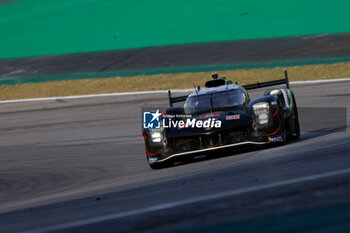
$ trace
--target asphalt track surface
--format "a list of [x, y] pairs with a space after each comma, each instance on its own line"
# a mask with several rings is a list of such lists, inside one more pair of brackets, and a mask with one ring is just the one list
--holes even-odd
[[[300, 140], [277, 147], [268, 147], [220, 153], [210, 159], [205, 158], [159, 170], [151, 170], [146, 162], [141, 131], [141, 108], [147, 106], [167, 106], [166, 94], [108, 97], [1, 104], [0, 113], [0, 232], [159, 232], [188, 230], [193, 233], [199, 227], [206, 228], [201, 232], [217, 232], [222, 224], [243, 223], [233, 229], [243, 232], [279, 232], [285, 227], [284, 232], [349, 232], [350, 176], [350, 157], [349, 110], [349, 82], [292, 85], [299, 106], [302, 134]], [[254, 224], [269, 216], [283, 216], [291, 213], [292, 220], [280, 217], [267, 224]], [[262, 94], [264, 90], [255, 90], [250, 93], [253, 98]], [[311, 211], [307, 218], [297, 222], [297, 217], [302, 215]]]
[[[0, 60], [0, 80], [11, 78], [17, 82], [25, 82], [26, 78], [34, 77], [45, 76], [70, 74], [67, 79], [72, 78], [74, 73], [95, 74], [112, 72], [118, 72], [114, 75], [141, 74], [148, 74], [149, 71], [157, 73], [157, 69], [164, 73], [164, 72], [189, 71], [199, 71], [204, 67], [207, 69], [211, 67], [233, 66], [227, 68], [254, 67], [254, 63], [259, 67], [275, 63], [279, 65], [292, 64], [312, 64], [312, 61], [317, 60], [320, 62], [344, 61], [350, 57], [350, 47], [348, 42], [350, 39], [350, 33], [341, 33], [339, 34], [326, 34], [307, 36], [299, 36], [265, 39], [260, 39], [237, 41], [215, 42], [152, 47], [133, 49], [116, 50], [47, 56], [41, 56], [24, 58], [4, 59]], [[54, 77], [44, 79], [47, 81]], [[30, 79], [31, 83], [36, 79]], [[89, 76], [85, 75], [80, 78]]]
[[20, 0], [0, 0], [0, 6], [6, 4], [12, 3], [18, 1], [22, 1]]

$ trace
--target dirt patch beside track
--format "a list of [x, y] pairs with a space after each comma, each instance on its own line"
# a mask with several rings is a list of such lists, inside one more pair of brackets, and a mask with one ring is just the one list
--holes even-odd
[[[0, 88], [0, 100], [47, 97], [92, 94], [123, 92], [136, 91], [157, 90], [178, 89], [191, 88], [198, 85], [203, 85], [206, 80], [210, 79], [211, 72], [200, 72], [196, 73], [163, 74], [146, 76], [123, 77], [90, 79], [57, 81], [37, 83], [28, 83], [16, 85], [5, 85]], [[232, 70], [218, 72], [222, 76], [226, 76], [228, 80], [242, 84], [272, 80], [282, 78], [284, 69], [288, 69], [290, 81], [298, 81], [311, 80], [328, 79], [350, 77], [350, 63], [338, 63], [334, 64], [299, 66], [292, 67], [267, 68]]]

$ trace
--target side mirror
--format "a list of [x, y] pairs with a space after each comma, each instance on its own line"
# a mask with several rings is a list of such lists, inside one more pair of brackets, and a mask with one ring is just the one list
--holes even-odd
[[280, 89], [271, 89], [273, 90], [269, 90], [265, 91], [264, 95], [266, 96], [267, 95], [273, 95], [277, 96], [283, 93], [281, 91]]

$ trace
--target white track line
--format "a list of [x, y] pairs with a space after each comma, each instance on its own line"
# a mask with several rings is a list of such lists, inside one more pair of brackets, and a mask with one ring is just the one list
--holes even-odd
[[350, 81], [350, 78], [342, 78], [338, 79], [330, 79], [318, 80], [302, 81], [295, 81], [289, 83], [291, 84], [311, 84], [328, 83], [337, 82]]
[[[169, 92], [166, 90], [156, 90], [155, 91], [151, 91], [129, 92], [112, 93], [100, 94], [82, 95], [68, 96], [52, 97], [40, 98], [24, 99], [6, 100], [0, 101], [0, 105], [2, 103], [14, 103], [23, 102], [44, 101], [61, 99], [77, 99], [84, 98], [105, 97], [121, 96], [136, 95], [158, 94], [163, 94]], [[342, 78], [340, 79], [328, 79], [322, 80], [302, 81], [298, 81], [290, 82], [290, 84], [297, 84], [295, 85], [302, 84], [309, 84], [330, 83], [337, 82], [350, 81], [350, 78]], [[176, 90], [171, 90], [172, 93], [184, 93], [193, 91], [193, 89], [174, 89]]]
[[[168, 90], [157, 90], [153, 91], [149, 91], [129, 92], [109, 93], [101, 94], [81, 95], [69, 96], [49, 97], [41, 98], [24, 99], [6, 100], [0, 101], [0, 105], [2, 103], [12, 103], [23, 102], [44, 101], [50, 100], [75, 99], [85, 98], [104, 97], [123, 96], [134, 95], [138, 95], [157, 94], [161, 94], [168, 93]], [[195, 89], [174, 89], [176, 90], [171, 90], [172, 93], [184, 93], [193, 91]]]
[[298, 183], [308, 181], [312, 181], [324, 178], [350, 173], [350, 168], [341, 170], [324, 173], [313, 175], [306, 176], [297, 178], [265, 184], [233, 190], [205, 195], [193, 198], [170, 202], [151, 206], [143, 208], [126, 211], [102, 216], [94, 217], [83, 220], [70, 222], [36, 229], [23, 232], [21, 233], [42, 233], [52, 231], [62, 230], [85, 225], [97, 223], [110, 220], [114, 220], [120, 218], [162, 210], [186, 205], [210, 200], [223, 198], [246, 193], [284, 186]]

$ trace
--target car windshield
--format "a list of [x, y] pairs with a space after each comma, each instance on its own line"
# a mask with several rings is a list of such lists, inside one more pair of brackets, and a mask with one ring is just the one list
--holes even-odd
[[239, 88], [239, 89], [230, 90], [228, 91], [202, 95], [196, 95], [189, 97], [186, 101], [184, 106], [186, 114], [190, 114], [194, 115], [204, 113], [217, 111], [224, 110], [231, 108], [235, 106], [240, 106], [244, 104], [246, 100], [245, 94], [243, 90]]

